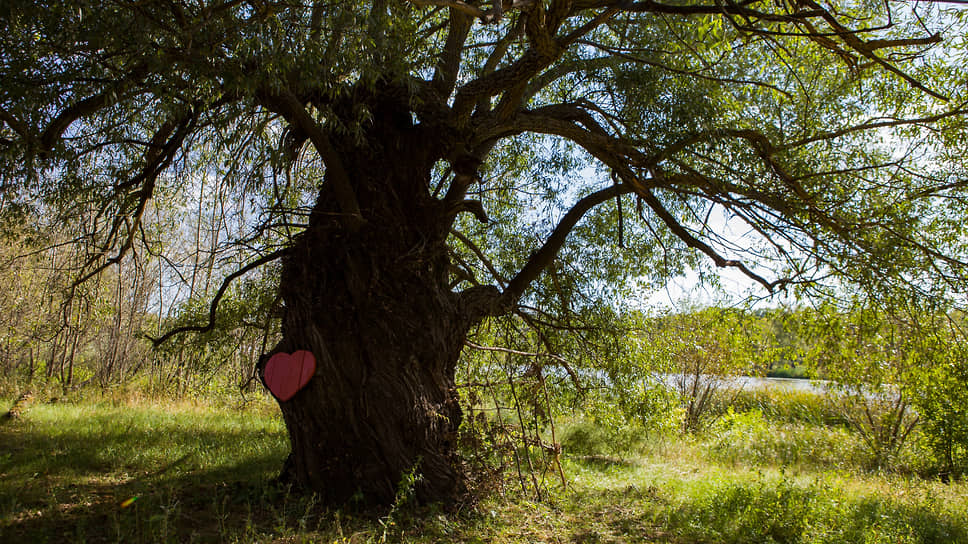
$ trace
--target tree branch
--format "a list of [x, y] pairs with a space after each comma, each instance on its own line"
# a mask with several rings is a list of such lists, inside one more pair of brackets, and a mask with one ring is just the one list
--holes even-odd
[[126, 91], [130, 91], [130, 84], [137, 81], [146, 75], [146, 68], [142, 65], [137, 65], [117, 80], [115, 86], [80, 100], [64, 109], [55, 117], [51, 121], [38, 138], [41, 150], [45, 152], [53, 148], [58, 138], [62, 136], [69, 126], [79, 119], [93, 114], [106, 107], [116, 103], [123, 97]]
[[936, 115], [911, 119], [894, 119], [877, 121], [873, 120], [867, 122], [833, 131], [822, 133], [778, 146], [776, 150], [787, 150], [814, 142], [831, 140], [851, 133], [880, 128], [903, 126], [918, 124], [930, 124], [946, 118], [968, 114], [968, 104], [961, 104], [956, 108]]
[[485, 21], [488, 13], [478, 7], [459, 0], [407, 0], [413, 4], [422, 7], [434, 6], [443, 7], [449, 7], [454, 12], [460, 12]]
[[502, 292], [498, 306], [494, 309], [498, 311], [495, 315], [501, 315], [509, 311], [522, 295], [527, 287], [535, 280], [546, 267], [552, 263], [572, 230], [587, 212], [596, 206], [619, 196], [633, 192], [633, 187], [624, 185], [614, 185], [590, 194], [581, 199], [566, 213], [542, 247], [533, 253], [525, 265]]
[[689, 246], [699, 250], [713, 261], [719, 268], [731, 267], [736, 268], [748, 277], [761, 284], [772, 294], [778, 285], [786, 283], [783, 279], [772, 282], [753, 272], [742, 261], [726, 259], [720, 255], [711, 247], [691, 234], [661, 203], [650, 190], [636, 190], [636, 194], [648, 205], [673, 233]]
[[[569, 104], [561, 104], [538, 109], [533, 112], [522, 112], [513, 120], [514, 130], [554, 134], [571, 139], [615, 171], [624, 183], [613, 187], [621, 192], [607, 198], [613, 198], [633, 191], [641, 197], [674, 234], [689, 246], [699, 250], [710, 258], [718, 267], [734, 267], [772, 292], [776, 287], [787, 283], [786, 278], [771, 282], [752, 271], [740, 261], [726, 259], [717, 253], [714, 249], [691, 234], [634, 175], [630, 164], [655, 169], [655, 159], [643, 156], [639, 150], [620, 139], [609, 136], [586, 111]], [[506, 295], [516, 301], [523, 290], [554, 257], [567, 235], [567, 230], [558, 242], [550, 257], [542, 258], [537, 270], [522, 277], [529, 265], [514, 279], [505, 291]], [[721, 135], [746, 139], [754, 145], [768, 164], [776, 166], [769, 158], [770, 144], [762, 135], [751, 131], [732, 131], [722, 130]], [[595, 127], [594, 133], [568, 121], [581, 119]], [[573, 208], [562, 220], [563, 224], [575, 209]], [[524, 286], [515, 283], [520, 276]], [[605, 191], [601, 191], [590, 196], [599, 195]]]
[[217, 315], [218, 305], [229, 287], [234, 280], [252, 270], [275, 260], [285, 255], [290, 249], [283, 248], [252, 261], [226, 277], [214, 297], [209, 308], [208, 324], [202, 325], [195, 325], [178, 327], [169, 331], [160, 337], [156, 338], [146, 335], [147, 339], [151, 341], [156, 348], [175, 335], [187, 332], [194, 332], [205, 333], [214, 329]]
[[465, 13], [451, 6], [450, 12], [448, 35], [433, 77], [433, 86], [441, 97], [449, 96], [453, 90], [456, 83], [461, 63], [463, 46], [468, 36], [474, 20]]
[[264, 104], [271, 110], [281, 115], [297, 129], [308, 137], [327, 166], [326, 181], [331, 183], [338, 203], [342, 212], [341, 221], [348, 230], [357, 231], [364, 222], [356, 196], [351, 184], [349, 176], [338, 153], [327, 135], [309, 113], [301, 100], [287, 88], [278, 93], [262, 93], [261, 97]]
[[4, 122], [25, 141], [29, 143], [33, 140], [33, 135], [25, 124], [3, 108], [0, 106], [0, 121]]
[[455, 229], [453, 229], [449, 232], [462, 243], [466, 247], [472, 251], [487, 269], [498, 284], [503, 288], [507, 285], [507, 280], [499, 273], [494, 265], [487, 257], [482, 250], [467, 237]]
[[[832, 28], [847, 46], [908, 82], [911, 86], [941, 100], [947, 101], [948, 97], [930, 89], [919, 81], [880, 57], [874, 53], [874, 48], [856, 36], [856, 32], [846, 28], [828, 11], [824, 9], [813, 0], [799, 0], [803, 5], [808, 6], [819, 12], [820, 17]], [[924, 44], [937, 43], [941, 40], [939, 36], [935, 35], [922, 40]], [[881, 41], [878, 45], [878, 48], [889, 47]]]

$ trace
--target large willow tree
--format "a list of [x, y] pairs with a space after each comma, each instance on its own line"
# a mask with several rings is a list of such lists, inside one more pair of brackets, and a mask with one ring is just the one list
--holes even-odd
[[[283, 339], [268, 354], [309, 350], [318, 362], [314, 379], [281, 406], [292, 443], [284, 475], [336, 502], [361, 493], [369, 502], [391, 502], [402, 474], [420, 473], [416, 492], [425, 500], [454, 500], [464, 484], [454, 440], [461, 418], [454, 372], [468, 333], [483, 320], [516, 312], [535, 317], [546, 297], [534, 288], [602, 290], [604, 280], [673, 274], [693, 257], [737, 270], [769, 290], [854, 281], [873, 293], [901, 287], [934, 298], [965, 289], [966, 184], [961, 161], [966, 90], [960, 13], [943, 13], [941, 4], [852, 0], [371, 0], [134, 0], [43, 1], [7, 0], [0, 9], [0, 178], [5, 210], [33, 208], [72, 226], [89, 254], [78, 282], [138, 251], [152, 251], [151, 215], [184, 184], [218, 181], [246, 200], [251, 233], [235, 241], [248, 260], [237, 263], [212, 301], [212, 320], [226, 285], [253, 269], [280, 260]], [[312, 186], [311, 202], [300, 208], [299, 194]]]

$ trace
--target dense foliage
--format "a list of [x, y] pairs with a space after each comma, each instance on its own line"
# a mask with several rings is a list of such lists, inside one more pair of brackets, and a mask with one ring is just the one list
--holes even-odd
[[[498, 283], [513, 278], [577, 198], [608, 183], [611, 176], [635, 201], [615, 197], [573, 232], [556, 267], [530, 295], [534, 304], [573, 306], [583, 297], [607, 294], [624, 277], [663, 279], [695, 263], [695, 249], [720, 266], [736, 267], [774, 288], [844, 275], [873, 289], [902, 284], [934, 296], [957, 288], [962, 276], [962, 106], [960, 11], [933, 4], [879, 3], [705, 5], [700, 3], [516, 2], [508, 6], [426, 0], [418, 2], [262, 2], [191, 3], [11, 2], [5, 7], [2, 52], [2, 168], [4, 214], [32, 211], [48, 225], [67, 223], [84, 250], [78, 266], [83, 276], [140, 247], [142, 254], [165, 253], [164, 234], [144, 231], [152, 204], [202, 200], [187, 190], [208, 184], [237, 223], [208, 247], [235, 263], [263, 255], [294, 232], [327, 162], [327, 150], [302, 151], [309, 133], [291, 128], [297, 114], [279, 104], [281, 94], [308, 106], [307, 112], [331, 138], [358, 139], [375, 112], [362, 94], [386, 86], [402, 94], [415, 121], [449, 131], [430, 190], [443, 198], [462, 152], [476, 161], [480, 185], [471, 187], [491, 219], [486, 227], [461, 219], [454, 243], [455, 281]], [[164, 278], [171, 281], [190, 264], [174, 258]]]

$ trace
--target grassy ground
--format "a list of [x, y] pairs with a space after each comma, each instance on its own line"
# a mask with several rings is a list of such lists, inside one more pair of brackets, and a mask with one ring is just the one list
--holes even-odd
[[[550, 486], [548, 498], [539, 502], [523, 497], [514, 485], [498, 486], [475, 506], [456, 512], [400, 507], [380, 515], [367, 516], [322, 508], [309, 497], [296, 496], [270, 483], [287, 451], [285, 431], [273, 405], [249, 405], [245, 410], [223, 405], [162, 402], [127, 398], [123, 401], [93, 400], [47, 404], [38, 401], [17, 419], [0, 422], [0, 542], [349, 542], [764, 543], [933, 543], [968, 542], [968, 483], [945, 484], [895, 473], [880, 473], [842, 459], [853, 455], [848, 435], [824, 427], [746, 417], [717, 426], [704, 438], [658, 438], [641, 441], [630, 454], [606, 456], [574, 451], [563, 458], [568, 487]], [[13, 399], [1, 399], [0, 409], [11, 405]]]

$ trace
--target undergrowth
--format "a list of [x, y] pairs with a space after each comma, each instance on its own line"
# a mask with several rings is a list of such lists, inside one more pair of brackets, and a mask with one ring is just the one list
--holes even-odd
[[506, 485], [478, 489], [478, 502], [454, 511], [412, 504], [408, 488], [419, 474], [415, 472], [402, 481], [397, 503], [388, 511], [368, 513], [332, 509], [272, 481], [288, 449], [284, 425], [270, 403], [241, 408], [224, 403], [181, 402], [107, 396], [101, 398], [38, 400], [17, 419], [0, 424], [0, 542], [279, 542], [372, 543], [389, 542], [752, 543], [921, 543], [968, 542], [968, 484], [958, 480], [945, 485], [913, 474], [867, 468], [857, 444], [843, 426], [817, 424], [812, 417], [782, 417], [762, 408], [728, 412], [705, 434], [693, 436], [648, 432], [630, 426], [606, 432], [578, 415], [561, 422], [562, 461], [567, 487], [550, 478], [540, 502], [524, 486]]

